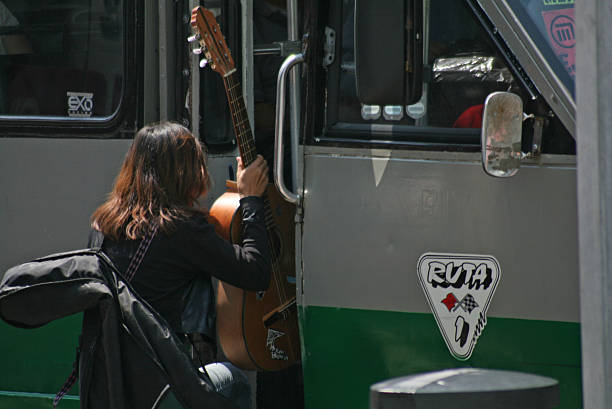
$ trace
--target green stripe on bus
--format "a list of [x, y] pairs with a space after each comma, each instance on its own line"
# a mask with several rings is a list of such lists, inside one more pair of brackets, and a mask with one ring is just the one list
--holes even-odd
[[[52, 408], [53, 400], [55, 396], [54, 394], [22, 393], [6, 391], [0, 391], [0, 409], [33, 409]], [[80, 408], [79, 396], [65, 395], [60, 403], [58, 407], [61, 409], [76, 409]]]
[[[7, 402], [7, 393], [18, 393], [23, 399], [28, 393], [54, 395], [62, 386], [67, 378], [71, 374], [76, 354], [76, 348], [81, 328], [82, 314], [76, 314], [69, 317], [56, 320], [42, 327], [35, 329], [21, 329], [10, 326], [0, 321], [0, 349], [2, 353], [2, 362], [0, 374], [0, 391], [5, 391], [0, 401]], [[78, 383], [69, 392], [74, 395], [78, 395]], [[8, 407], [1, 403], [0, 408]], [[12, 408], [21, 408], [21, 406], [12, 406]]]
[[580, 325], [576, 323], [496, 318], [490, 317], [470, 359], [466, 361], [459, 361], [453, 358], [446, 346], [432, 314], [392, 312], [310, 306], [300, 308], [300, 323], [304, 345], [303, 362], [306, 409], [368, 409], [369, 386], [376, 382], [395, 377], [416, 373], [466, 366], [512, 370], [549, 376], [560, 381], [561, 409], [581, 408]]

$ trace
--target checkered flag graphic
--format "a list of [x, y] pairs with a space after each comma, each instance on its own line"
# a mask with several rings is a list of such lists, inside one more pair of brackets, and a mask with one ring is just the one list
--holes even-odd
[[461, 301], [459, 301], [453, 309], [453, 311], [460, 307], [465, 311], [469, 313], [470, 313], [476, 308], [479, 306], [475, 299], [474, 298], [471, 294], [467, 294]]

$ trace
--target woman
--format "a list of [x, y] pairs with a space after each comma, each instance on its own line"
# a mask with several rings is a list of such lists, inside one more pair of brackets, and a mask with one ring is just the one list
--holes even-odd
[[[197, 199], [207, 193], [210, 181], [203, 151], [197, 139], [184, 127], [174, 123], [165, 122], [146, 126], [138, 131], [117, 178], [109, 199], [92, 214], [93, 240], [100, 240], [103, 234], [103, 249], [121, 272], [125, 272], [144, 238], [153, 238], [131, 281], [133, 287], [169, 324], [179, 334], [183, 333], [182, 316], [185, 306], [187, 294], [196, 280], [203, 280], [205, 289], [210, 293], [204, 334], [214, 341], [214, 297], [211, 286], [211, 276], [245, 289], [257, 291], [267, 289], [270, 278], [270, 261], [261, 196], [265, 190], [268, 182], [268, 166], [261, 156], [245, 169], [238, 157], [237, 182], [243, 218], [243, 246], [233, 245], [217, 235], [204, 212], [194, 207]], [[245, 375], [229, 364], [210, 364], [205, 368], [219, 392], [235, 400], [243, 408], [250, 408], [250, 394]]]

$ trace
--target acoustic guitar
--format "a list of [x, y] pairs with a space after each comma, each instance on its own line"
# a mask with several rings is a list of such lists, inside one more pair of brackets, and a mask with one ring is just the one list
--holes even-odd
[[[217, 331], [223, 352], [230, 362], [243, 369], [272, 371], [285, 369], [300, 360], [300, 350], [295, 292], [294, 206], [283, 200], [275, 187], [271, 184], [264, 195], [266, 225], [272, 258], [271, 285], [265, 292], [244, 291], [219, 280], [217, 298]], [[257, 155], [254, 140], [243, 97], [240, 76], [214, 15], [200, 5], [192, 10], [191, 24], [194, 35], [189, 40], [198, 42], [200, 47], [197, 51], [204, 55], [210, 67], [222, 76], [241, 158], [245, 167], [254, 161]], [[241, 243], [241, 218], [235, 182], [227, 181], [227, 191], [211, 206], [210, 213], [219, 234], [234, 243]]]

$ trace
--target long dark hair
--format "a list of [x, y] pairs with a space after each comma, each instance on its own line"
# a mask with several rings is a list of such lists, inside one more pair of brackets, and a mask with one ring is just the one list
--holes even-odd
[[116, 239], [122, 238], [135, 239], [144, 237], [148, 230], [156, 226], [162, 231], [168, 233], [174, 229], [176, 221], [184, 218], [193, 213], [193, 204], [196, 199], [208, 191], [210, 178], [207, 171], [204, 152], [198, 140], [184, 126], [170, 122], [163, 122], [145, 126], [137, 132], [108, 198], [92, 215], [92, 226], [106, 236]]

